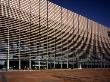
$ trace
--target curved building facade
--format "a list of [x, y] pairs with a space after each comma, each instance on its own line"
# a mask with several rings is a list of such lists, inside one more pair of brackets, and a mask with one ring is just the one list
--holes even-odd
[[86, 68], [109, 68], [110, 66], [110, 40], [109, 33], [110, 29], [104, 26], [84, 17], [64, 8], [57, 5], [46, 0], [0, 0], [0, 69], [43, 69], [64, 68], [80, 68], [78, 67]]

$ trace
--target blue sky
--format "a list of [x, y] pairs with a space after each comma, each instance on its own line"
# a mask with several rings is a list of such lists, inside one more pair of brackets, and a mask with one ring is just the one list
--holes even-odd
[[48, 0], [56, 4], [63, 6], [63, 7], [75, 12], [84, 16], [99, 23], [104, 25], [110, 28], [110, 0]]

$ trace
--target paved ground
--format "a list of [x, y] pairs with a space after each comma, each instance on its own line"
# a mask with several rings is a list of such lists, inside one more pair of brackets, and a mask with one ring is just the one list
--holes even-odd
[[50, 70], [34, 71], [12, 71], [4, 72], [0, 72], [0, 82], [110, 82], [110, 69], [86, 69], [78, 70], [80, 69], [77, 69], [73, 70]]

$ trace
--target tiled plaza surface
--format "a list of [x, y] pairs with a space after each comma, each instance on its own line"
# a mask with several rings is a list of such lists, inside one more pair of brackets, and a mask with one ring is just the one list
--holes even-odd
[[70, 70], [44, 70], [28, 71], [25, 70], [21, 71], [12, 71], [4, 72], [0, 72], [0, 82], [110, 82], [110, 69], [80, 69], [82, 70], [78, 69], [73, 70], [69, 69]]

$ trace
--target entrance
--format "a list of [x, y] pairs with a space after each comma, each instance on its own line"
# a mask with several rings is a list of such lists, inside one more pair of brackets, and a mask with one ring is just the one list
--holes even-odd
[[21, 60], [21, 69], [24, 70], [28, 70], [29, 68], [29, 61], [27, 60]]
[[9, 63], [10, 67], [9, 65], [9, 69], [15, 70], [19, 69], [19, 61], [17, 60], [10, 60]]
[[[8, 67], [13, 70], [18, 70], [19, 68], [19, 60], [10, 60], [9, 63], [10, 66]], [[20, 63], [21, 67], [20, 65], [21, 69], [22, 70], [28, 70], [29, 68], [29, 60], [20, 60], [21, 64]]]

